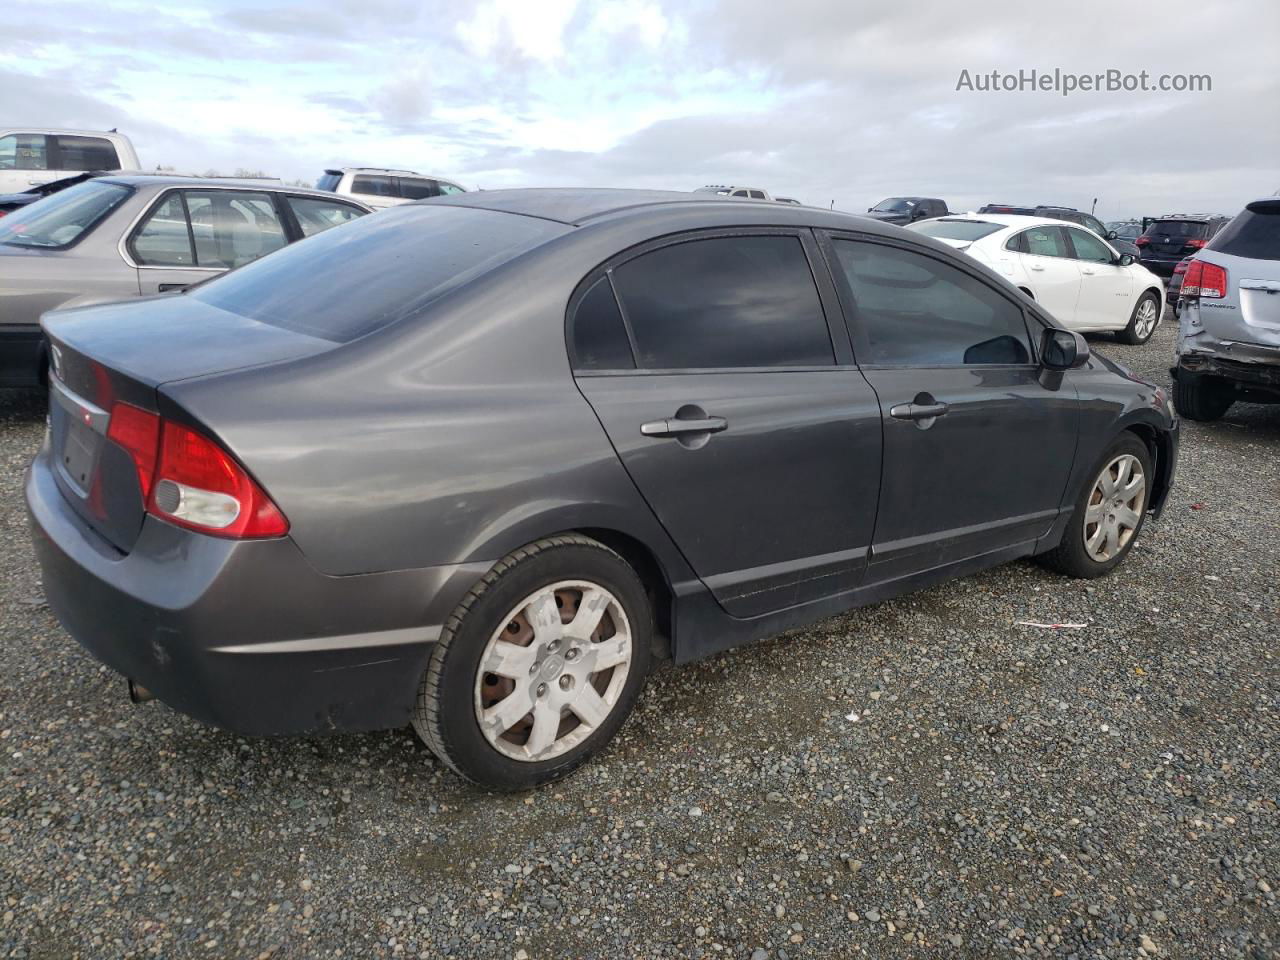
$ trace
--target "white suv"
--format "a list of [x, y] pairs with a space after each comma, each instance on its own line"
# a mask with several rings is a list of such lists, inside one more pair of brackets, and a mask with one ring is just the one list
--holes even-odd
[[139, 161], [132, 144], [127, 137], [114, 131], [109, 132], [33, 127], [0, 127], [0, 194], [25, 192], [35, 187], [90, 171], [138, 170]]
[[406, 170], [359, 167], [355, 168], [327, 169], [316, 185], [317, 189], [353, 196], [375, 209], [379, 209], [420, 199], [466, 192], [466, 188], [450, 180]]

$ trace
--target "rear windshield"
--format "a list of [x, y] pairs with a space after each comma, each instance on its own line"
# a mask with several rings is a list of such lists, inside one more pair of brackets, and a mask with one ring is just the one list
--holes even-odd
[[917, 222], [906, 228], [934, 238], [971, 242], [1003, 229], [1002, 225], [985, 221], [949, 219], [938, 219]]
[[78, 184], [28, 205], [0, 219], [0, 244], [12, 246], [64, 249], [73, 245], [91, 232], [94, 227], [133, 192], [125, 185], [94, 180]]
[[1262, 260], [1280, 260], [1280, 200], [1266, 200], [1252, 203], [1229, 223], [1208, 243], [1207, 247], [1229, 255]]
[[315, 189], [332, 192], [336, 190], [342, 178], [341, 172], [327, 171], [316, 181]]
[[199, 286], [187, 295], [211, 306], [267, 324], [340, 343], [344, 343], [415, 314], [429, 302], [569, 229], [563, 224], [535, 218], [462, 207], [426, 204], [399, 206], [310, 237]]
[[1201, 238], [1206, 234], [1208, 225], [1203, 221], [1163, 220], [1152, 223], [1144, 234], [1149, 237], [1187, 238]]

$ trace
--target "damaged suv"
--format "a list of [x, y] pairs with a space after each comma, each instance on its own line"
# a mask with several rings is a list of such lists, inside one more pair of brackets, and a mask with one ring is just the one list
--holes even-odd
[[1280, 402], [1280, 197], [1269, 197], [1252, 202], [1224, 228], [1190, 261], [1181, 288], [1176, 363], [1172, 370], [1175, 403], [1179, 413], [1190, 420], [1209, 421], [1222, 417], [1236, 400], [1262, 403]]

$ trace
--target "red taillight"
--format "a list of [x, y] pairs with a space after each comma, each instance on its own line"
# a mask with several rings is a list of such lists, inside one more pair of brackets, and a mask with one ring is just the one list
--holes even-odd
[[112, 407], [107, 437], [127, 451], [135, 464], [138, 480], [144, 502], [148, 499], [155, 470], [162, 421], [157, 415], [123, 402], [118, 402]]
[[1145, 235], [1141, 235], [1134, 240], [1136, 246], [1141, 247], [1148, 245], [1150, 242], [1150, 238]]
[[1227, 271], [1219, 265], [1198, 260], [1192, 260], [1187, 269], [1180, 292], [1181, 296], [1216, 299], [1225, 297], [1227, 288]]
[[1206, 241], [1202, 238], [1190, 238], [1186, 240], [1185, 246], [1195, 249], [1201, 249], [1206, 245]]
[[168, 522], [211, 535], [233, 538], [273, 537], [285, 535], [289, 528], [287, 519], [245, 470], [212, 440], [185, 426], [124, 403], [114, 404], [107, 436], [129, 453], [135, 465], [147, 512]]
[[1173, 272], [1175, 275], [1184, 274], [1188, 268], [1188, 261], [1182, 261], [1176, 265]]

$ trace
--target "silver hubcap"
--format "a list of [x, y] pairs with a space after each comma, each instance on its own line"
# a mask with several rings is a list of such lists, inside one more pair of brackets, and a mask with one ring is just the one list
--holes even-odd
[[1124, 454], [1111, 461], [1103, 470], [1094, 485], [1086, 508], [1083, 536], [1085, 548], [1090, 557], [1097, 562], [1104, 562], [1113, 558], [1130, 543], [1139, 524], [1145, 504], [1145, 478], [1141, 463], [1135, 456]]
[[545, 761], [561, 755], [580, 744], [604, 723], [618, 702], [626, 682], [632, 655], [632, 632], [623, 607], [607, 589], [586, 581], [561, 581], [534, 592], [514, 607], [491, 637], [482, 657], [475, 690], [475, 708], [480, 727], [489, 743], [505, 756], [522, 761]]
[[1157, 321], [1156, 306], [1150, 299], [1146, 299], [1139, 306], [1135, 320], [1135, 332], [1140, 339], [1147, 339], [1154, 330]]

